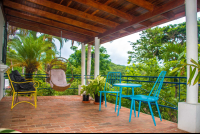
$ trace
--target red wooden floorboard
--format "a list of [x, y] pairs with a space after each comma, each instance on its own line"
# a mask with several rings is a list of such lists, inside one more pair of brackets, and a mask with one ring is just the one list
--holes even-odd
[[[140, 118], [132, 116], [132, 120], [129, 124], [129, 115], [130, 109], [122, 107], [119, 116], [114, 111], [114, 104], [108, 103], [107, 109], [103, 104], [101, 112], [99, 110], [99, 106], [93, 104], [93, 101], [87, 104], [82, 102], [82, 97], [75, 95], [73, 96], [38, 96], [38, 106], [36, 109], [31, 105], [26, 103], [22, 103], [13, 108], [13, 110], [10, 109], [12, 97], [4, 97], [0, 102], [0, 128], [8, 128], [17, 130], [21, 131], [25, 133], [98, 133], [160, 133], [185, 133], [185, 131], [180, 130], [177, 128], [177, 124], [166, 120], [160, 121], [160, 119], [156, 117], [155, 118], [157, 125], [158, 126], [154, 126], [151, 115], [140, 113]], [[19, 100], [28, 100], [28, 98], [24, 97], [20, 97]]]

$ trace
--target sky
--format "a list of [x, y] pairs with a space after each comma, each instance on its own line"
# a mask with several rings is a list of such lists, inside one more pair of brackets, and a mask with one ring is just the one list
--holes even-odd
[[[101, 46], [105, 47], [107, 51], [107, 55], [108, 53], [110, 56], [111, 62], [112, 62], [118, 65], [123, 65], [127, 66], [128, 64], [127, 65], [128, 56], [129, 56], [127, 52], [130, 51], [132, 51], [132, 47], [128, 41], [135, 42], [140, 39], [140, 35], [138, 35], [142, 32], [138, 32], [133, 34], [132, 34], [128, 36], [117, 39], [112, 41], [112, 43], [108, 42], [108, 43], [101, 44]], [[70, 40], [66, 43], [64, 43], [64, 46], [61, 51], [61, 57], [67, 58], [68, 59], [71, 54], [74, 53], [70, 48], [71, 44], [71, 40]], [[178, 24], [186, 21], [186, 19], [187, 18], [183, 17], [182, 18], [159, 25], [157, 26], [161, 27], [166, 26], [170, 24]], [[58, 51], [60, 47], [58, 46], [60, 45], [58, 41], [59, 40], [55, 40], [55, 43], [57, 47], [57, 49]], [[78, 49], [81, 49], [81, 45], [79, 46], [75, 41], [74, 46], [78, 46]], [[200, 12], [198, 12], [197, 15], [197, 17], [200, 17]]]

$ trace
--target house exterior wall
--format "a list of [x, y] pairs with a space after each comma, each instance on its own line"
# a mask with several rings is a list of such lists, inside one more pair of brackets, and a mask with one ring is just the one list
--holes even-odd
[[[2, 63], [2, 50], [4, 38], [4, 26], [5, 22], [2, 11], [1, 6], [0, 7], [0, 63]], [[3, 92], [4, 80], [4, 76], [3, 78], [4, 74], [5, 73], [0, 73], [0, 100], [1, 100], [3, 96]]]

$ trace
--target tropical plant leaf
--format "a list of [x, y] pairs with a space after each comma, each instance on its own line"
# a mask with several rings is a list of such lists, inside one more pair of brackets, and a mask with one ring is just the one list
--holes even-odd
[[199, 72], [195, 79], [193, 85], [195, 85], [199, 80], [200, 74]]
[[181, 59], [182, 59], [183, 55], [184, 57], [185, 51], [183, 51], [183, 52], [179, 54], [178, 61]]
[[195, 67], [192, 71], [192, 66], [190, 66], [190, 76], [187, 84], [189, 84], [190, 85], [193, 78], [195, 74], [196, 70], [196, 69]]
[[195, 60], [191, 59], [191, 62], [197, 66], [195, 67], [198, 67], [199, 69], [200, 66]]
[[185, 64], [180, 67], [177, 67], [173, 69], [170, 73], [170, 74], [175, 72], [181, 69], [188, 64]]

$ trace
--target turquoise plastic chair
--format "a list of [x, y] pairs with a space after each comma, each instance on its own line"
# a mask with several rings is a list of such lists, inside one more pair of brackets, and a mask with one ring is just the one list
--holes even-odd
[[[141, 100], [142, 102], [146, 102], [148, 103], [152, 118], [155, 126], [156, 126], [156, 124], [153, 113], [151, 106], [151, 103], [154, 102], [155, 102], [158, 112], [161, 122], [162, 120], [160, 113], [159, 108], [157, 101], [158, 101], [160, 92], [163, 84], [164, 78], [166, 74], [166, 71], [162, 71], [156, 81], [151, 91], [148, 96], [144, 95], [136, 95], [132, 97], [130, 97], [131, 101], [131, 106], [130, 111], [129, 122], [131, 122], [132, 108], [134, 104], [134, 111], [135, 109], [135, 100], [138, 101], [139, 101], [138, 116], [139, 117], [140, 110], [141, 104]], [[136, 115], [135, 116], [136, 118]]]
[[[115, 83], [121, 83], [121, 72], [108, 72], [105, 85], [104, 87], [104, 91], [99, 91], [100, 93], [100, 103], [101, 101], [101, 97], [103, 92], [104, 93], [105, 105], [105, 107], [107, 107], [106, 100], [106, 93], [110, 93], [108, 94], [112, 93], [116, 94], [116, 98], [115, 111], [116, 113], [117, 104], [118, 96], [120, 92], [120, 90], [112, 85]], [[99, 111], [101, 111], [101, 103], [99, 105]]]

